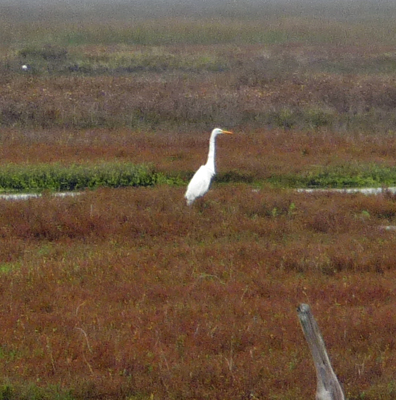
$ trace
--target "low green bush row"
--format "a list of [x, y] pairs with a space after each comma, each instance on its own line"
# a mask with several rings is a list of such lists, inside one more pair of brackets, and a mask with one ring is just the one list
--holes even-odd
[[78, 165], [64, 166], [57, 164], [23, 165], [10, 164], [0, 167], [0, 190], [7, 191], [36, 191], [43, 190], [66, 191], [80, 190], [86, 188], [95, 188], [104, 186], [109, 187], [142, 186], [150, 186], [156, 184], [160, 179], [160, 174], [156, 173], [152, 167], [148, 165], [136, 165], [129, 163], [105, 163], [97, 165]]
[[[77, 165], [65, 166], [57, 164], [22, 165], [10, 164], [0, 167], [0, 191], [12, 191], [19, 192], [48, 190], [55, 191], [70, 191], [105, 187], [152, 186], [157, 184], [180, 185], [186, 185], [193, 172], [172, 173], [164, 174], [156, 171], [153, 166], [143, 164], [137, 165], [130, 163], [105, 163], [96, 165]], [[377, 165], [359, 165], [344, 165], [303, 172], [302, 174], [276, 175], [265, 178], [260, 178], [247, 171], [232, 170], [220, 173], [216, 177], [217, 183], [266, 183], [277, 187], [292, 188], [335, 188], [396, 186], [396, 169]]]
[[272, 176], [267, 181], [275, 186], [294, 188], [338, 188], [371, 187], [383, 187], [396, 186], [396, 168], [387, 167], [373, 164], [366, 165], [350, 164], [323, 168], [313, 171], [308, 171], [299, 175], [286, 175]]

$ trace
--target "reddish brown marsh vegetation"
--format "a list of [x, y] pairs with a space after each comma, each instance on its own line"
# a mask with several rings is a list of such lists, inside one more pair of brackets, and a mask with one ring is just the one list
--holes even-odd
[[[99, 163], [105, 161], [123, 161], [137, 163], [151, 163], [155, 168], [168, 174], [192, 172], [206, 160], [210, 130], [187, 128], [178, 132], [165, 129], [154, 131], [137, 131], [125, 129], [58, 130], [3, 129], [3, 135], [0, 139], [0, 155], [3, 163], [31, 164], [50, 163], [70, 164]], [[220, 137], [217, 142], [217, 162], [219, 174], [236, 173], [247, 179], [258, 180], [272, 176], [314, 170], [322, 166], [332, 167], [359, 164], [374, 164], [391, 167], [395, 165], [394, 150], [396, 143], [396, 136], [392, 134], [382, 135], [351, 133], [337, 133], [329, 130], [309, 131], [274, 129], [251, 129], [242, 126], [234, 129], [235, 134], [231, 137]]]
[[253, 193], [249, 186], [241, 185], [236, 187], [217, 187], [192, 208], [185, 208], [181, 190], [165, 187], [153, 189], [103, 190], [68, 199], [46, 197], [25, 202], [1, 202], [0, 225], [3, 244], [0, 282], [2, 295], [1, 320], [3, 376], [15, 385], [27, 381], [42, 385], [54, 384], [64, 389], [72, 389], [73, 396], [80, 398], [148, 398], [152, 396], [160, 398], [245, 398], [253, 395], [259, 398], [311, 398], [315, 388], [314, 371], [294, 310], [300, 301], [309, 302], [315, 310], [335, 368], [349, 398], [358, 398], [362, 392], [369, 398], [393, 398], [389, 386], [395, 372], [394, 332], [396, 325], [394, 302], [394, 233], [379, 230], [378, 226], [393, 220], [396, 208], [392, 195], [375, 198], [361, 195], [310, 195], [270, 190]]
[[[395, 129], [394, 107], [396, 103], [393, 5], [381, 11], [377, 5], [364, 2], [353, 9], [326, 4], [323, 15], [314, 7], [306, 14], [296, 5], [286, 17], [285, 10], [266, 3], [245, 8], [235, 4], [224, 10], [212, 4], [207, 11], [178, 19], [170, 18], [174, 5], [157, 19], [146, 20], [144, 9], [117, 8], [115, 15], [95, 10], [56, 12], [51, 8], [22, 10], [0, 5], [0, 47], [0, 158], [4, 164], [60, 163], [64, 165], [120, 161], [152, 163], [158, 171], [185, 178], [206, 160], [209, 131], [216, 126], [234, 130], [235, 136], [218, 138], [218, 181], [207, 195], [190, 208], [185, 207], [182, 186], [114, 190], [103, 189], [73, 198], [44, 197], [23, 202], [0, 201], [0, 383], [0, 399], [33, 399], [310, 399], [315, 393], [315, 372], [296, 316], [296, 305], [309, 302], [323, 334], [332, 363], [349, 399], [395, 399], [396, 327], [394, 246], [395, 232], [382, 227], [396, 224], [396, 198], [388, 193], [378, 197], [334, 194], [307, 194], [278, 189], [261, 183], [271, 176], [293, 176], [325, 166], [372, 165], [394, 167]], [[22, 72], [21, 64], [30, 64], [28, 71]]]

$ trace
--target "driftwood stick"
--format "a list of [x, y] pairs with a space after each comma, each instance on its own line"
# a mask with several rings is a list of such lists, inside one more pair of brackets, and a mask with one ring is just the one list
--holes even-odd
[[308, 304], [300, 304], [297, 310], [298, 315], [302, 328], [304, 334], [307, 341], [314, 361], [317, 378], [317, 383], [316, 400], [346, 400], [340, 384], [332, 368], [325, 346], [321, 333], [314, 317]]

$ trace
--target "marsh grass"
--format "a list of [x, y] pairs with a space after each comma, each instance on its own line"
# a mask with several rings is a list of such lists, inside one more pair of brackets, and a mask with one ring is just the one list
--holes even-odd
[[38, 191], [42, 190], [63, 191], [69, 191], [85, 189], [94, 189], [102, 186], [111, 187], [140, 186], [150, 186], [155, 184], [161, 179], [160, 175], [155, 173], [151, 167], [147, 165], [142, 165], [111, 163], [113, 164], [103, 164], [90, 166], [78, 165], [63, 166], [55, 164], [50, 165], [46, 164], [38, 165], [14, 165], [16, 164], [3, 165], [0, 169], [0, 190], [7, 191]]
[[[1, 155], [3, 162], [0, 172], [0, 186], [3, 191], [78, 190], [86, 188], [163, 185], [185, 186], [194, 173], [206, 160], [209, 136], [210, 132], [191, 132], [186, 129], [179, 133], [157, 132], [137, 132], [123, 129], [119, 130], [56, 131], [48, 130], [27, 131], [5, 130], [1, 141]], [[249, 183], [256, 187], [301, 188], [387, 187], [396, 185], [396, 178], [393, 151], [395, 140], [394, 134], [377, 136], [336, 134], [327, 130], [319, 132], [306, 132], [283, 130], [269, 130], [252, 132], [236, 131], [232, 137], [220, 137], [217, 143], [217, 174], [213, 182], [214, 187], [234, 183]]]
[[[34, 19], [39, 17], [31, 10], [31, 24], [19, 19], [11, 26], [6, 17], [15, 18], [12, 6], [4, 9], [2, 29], [5, 37], [9, 37], [0, 49], [0, 62], [2, 97], [0, 103], [0, 125], [4, 127], [17, 126], [21, 128], [91, 128], [176, 129], [181, 125], [195, 128], [222, 125], [296, 129], [320, 129], [324, 127], [341, 132], [350, 130], [383, 133], [395, 130], [395, 90], [392, 76], [396, 64], [391, 33], [394, 29], [387, 14], [380, 10], [370, 19], [361, 6], [353, 12], [347, 7], [341, 15], [337, 8], [325, 7], [329, 17], [307, 17], [292, 7], [287, 16], [274, 5], [267, 4], [248, 17], [238, 7], [227, 4], [228, 16], [216, 15], [210, 19], [205, 13], [197, 17], [195, 9], [187, 7], [179, 17], [139, 18], [140, 7], [134, 11], [127, 7], [123, 16], [113, 11], [107, 20], [98, 16], [87, 18], [86, 10], [64, 22], [65, 9], [49, 7], [48, 25], [44, 26]], [[29, 65], [29, 71], [21, 71], [21, 64]]]
[[393, 168], [381, 166], [377, 164], [365, 165], [354, 163], [350, 163], [345, 165], [339, 165], [328, 167], [314, 167], [312, 170], [306, 171], [300, 175], [284, 175], [272, 176], [267, 181], [276, 186], [281, 187], [308, 188], [331, 188], [376, 187], [387, 187], [396, 185], [396, 170]]
[[[276, 190], [252, 192], [249, 185], [220, 187], [199, 204], [186, 209], [180, 189], [163, 186], [159, 188], [104, 189], [73, 199], [57, 199], [49, 196], [24, 203], [1, 202], [0, 224], [2, 239], [14, 243], [2, 252], [12, 267], [0, 274], [0, 283], [5, 303], [2, 313], [3, 376], [10, 382], [3, 390], [13, 398], [23, 398], [22, 389], [43, 399], [55, 394], [61, 398], [83, 398], [101, 396], [116, 398], [182, 397], [187, 398], [235, 398], [245, 393], [267, 398], [279, 398], [287, 391], [294, 398], [308, 398], [314, 391], [314, 371], [295, 314], [295, 305], [304, 298], [314, 305], [336, 370], [351, 398], [369, 387], [379, 387], [392, 377], [392, 355], [394, 318], [391, 305], [393, 269], [391, 244], [395, 238], [377, 229], [377, 225], [395, 219], [395, 199], [391, 195], [374, 199], [360, 195], [306, 195]], [[359, 374], [351, 360], [365, 363], [364, 373]], [[35, 382], [29, 390], [21, 382]], [[369, 221], [362, 217], [362, 210], [370, 214]], [[370, 313], [372, 303], [378, 311]], [[63, 385], [53, 392], [60, 381]]]
[[[34, 192], [46, 190], [55, 191], [69, 191], [107, 187], [118, 188], [130, 186], [140, 187], [168, 184], [168, 185], [185, 186], [191, 178], [194, 172], [186, 170], [178, 173], [172, 171], [166, 172], [150, 165], [114, 162], [110, 163], [79, 165], [41, 164], [28, 165], [12, 164], [6, 164], [0, 167], [0, 191], [9, 192]], [[303, 170], [292, 172], [281, 171], [277, 173], [269, 174], [264, 171], [258, 174], [252, 170], [232, 169], [225, 172], [218, 172], [213, 181], [218, 184], [235, 183], [248, 183], [258, 186], [285, 188], [331, 188], [388, 187], [396, 185], [396, 169], [392, 167], [376, 164], [355, 163], [340, 164], [324, 167], [307, 165]]]
[[[5, 73], [2, 79], [3, 96], [0, 102], [0, 124], [4, 127], [16, 126], [22, 128], [57, 128], [66, 127], [78, 129], [97, 128], [169, 129], [173, 130], [182, 125], [193, 128], [212, 126], [215, 122], [221, 125], [261, 127], [291, 129], [308, 129], [317, 130], [325, 127], [338, 132], [354, 130], [383, 133], [395, 130], [395, 119], [392, 113], [395, 103], [395, 90], [391, 76], [391, 72], [376, 76], [363, 74], [357, 69], [352, 75], [345, 76], [308, 70], [313, 67], [309, 61], [304, 61], [305, 55], [291, 54], [288, 48], [277, 54], [270, 50], [268, 56], [259, 55], [264, 50], [257, 48], [236, 52], [228, 46], [222, 50], [205, 49], [181, 51], [173, 49], [138, 49], [122, 50], [121, 54], [108, 54], [105, 47], [95, 51], [92, 55], [74, 56], [65, 62], [57, 60], [48, 62], [42, 59], [24, 74], [21, 70]], [[22, 60], [14, 63], [18, 68], [29, 61]], [[357, 56], [355, 63], [359, 65], [361, 56]]]
[[[0, 398], [9, 399], [246, 399], [308, 399], [315, 395], [314, 369], [294, 310], [301, 301], [310, 304], [323, 334], [335, 370], [349, 399], [394, 400], [396, 310], [394, 304], [394, 231], [382, 227], [396, 225], [396, 198], [389, 193], [373, 196], [321, 193], [305, 194], [287, 188], [298, 186], [388, 185], [394, 183], [395, 118], [394, 51], [394, 5], [373, 2], [312, 4], [294, 3], [287, 8], [272, 3], [234, 2], [220, 5], [210, 2], [182, 9], [173, 3], [151, 8], [146, 1], [89, 8], [86, 3], [38, 8], [7, 3], [0, 4], [0, 152], [5, 187], [64, 189], [108, 185], [72, 198], [56, 198], [45, 192], [42, 197], [19, 203], [0, 200], [0, 366]], [[183, 198], [185, 183], [206, 159], [209, 133], [216, 125], [234, 130], [234, 135], [217, 140], [217, 179], [205, 197], [187, 208]], [[21, 71], [21, 64], [29, 64], [29, 71]]]

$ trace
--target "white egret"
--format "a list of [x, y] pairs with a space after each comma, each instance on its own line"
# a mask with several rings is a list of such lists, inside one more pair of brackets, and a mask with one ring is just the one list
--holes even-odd
[[187, 190], [184, 197], [186, 197], [187, 205], [191, 205], [197, 198], [203, 196], [209, 189], [211, 181], [216, 172], [215, 169], [215, 142], [217, 135], [222, 134], [232, 134], [232, 132], [220, 129], [221, 128], [215, 128], [212, 132], [210, 137], [208, 158], [206, 164], [201, 166], [196, 172], [189, 183]]
[[21, 67], [23, 71], [27, 71], [29, 69], [28, 65], [22, 65], [22, 67]]

